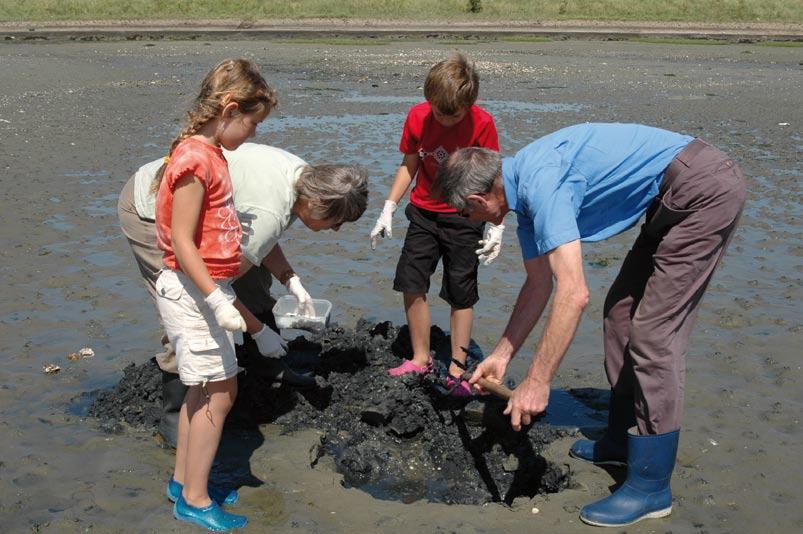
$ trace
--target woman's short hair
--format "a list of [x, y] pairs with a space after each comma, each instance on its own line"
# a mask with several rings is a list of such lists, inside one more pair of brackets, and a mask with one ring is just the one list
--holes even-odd
[[320, 165], [309, 165], [303, 169], [294, 189], [298, 197], [307, 201], [313, 217], [319, 220], [331, 219], [339, 223], [357, 221], [367, 208], [368, 188], [368, 176], [366, 170], [360, 166], [350, 165], [337, 165], [324, 164]]

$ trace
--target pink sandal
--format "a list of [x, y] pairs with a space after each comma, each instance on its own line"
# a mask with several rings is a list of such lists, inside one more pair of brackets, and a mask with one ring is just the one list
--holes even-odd
[[388, 373], [392, 376], [396, 377], [411, 373], [422, 374], [430, 374], [433, 369], [431, 358], [430, 361], [424, 366], [417, 365], [411, 360], [406, 360], [399, 366], [388, 370]]
[[464, 398], [473, 397], [474, 395], [473, 389], [468, 381], [448, 375], [446, 381], [446, 387], [449, 392], [449, 395], [456, 397], [460, 397]]

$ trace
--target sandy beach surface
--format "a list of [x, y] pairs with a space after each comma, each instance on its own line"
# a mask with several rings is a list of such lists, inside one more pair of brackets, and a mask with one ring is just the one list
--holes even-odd
[[[0, 246], [3, 298], [0, 302], [0, 519], [3, 532], [184, 532], [192, 529], [172, 519], [163, 491], [173, 463], [172, 452], [159, 448], [151, 433], [134, 429], [107, 435], [83, 415], [88, 392], [114, 386], [128, 362], [143, 363], [158, 350], [158, 323], [116, 219], [116, 200], [121, 187], [138, 166], [163, 156], [204, 73], [222, 57], [243, 56], [254, 60], [279, 93], [280, 107], [260, 128], [255, 141], [283, 147], [313, 162], [358, 162], [370, 169], [372, 185], [368, 211], [362, 219], [338, 232], [312, 233], [297, 224], [281, 243], [312, 296], [332, 300], [334, 320], [349, 329], [361, 318], [404, 324], [401, 299], [390, 287], [406, 223], [398, 212], [393, 239], [371, 252], [368, 237], [400, 159], [397, 147], [406, 110], [421, 99], [426, 69], [455, 49], [465, 51], [481, 72], [481, 104], [496, 117], [503, 152], [510, 154], [538, 136], [583, 121], [641, 122], [706, 138], [734, 156], [748, 178], [749, 197], [739, 230], [707, 294], [687, 357], [686, 408], [673, 484], [673, 515], [622, 529], [628, 532], [800, 532], [803, 528], [801, 321], [803, 258], [801, 191], [803, 139], [803, 55], [800, 48], [744, 43], [705, 45], [593, 41], [520, 42], [404, 41], [362, 46], [263, 40], [186, 41], [0, 42], [0, 167], [2, 171]], [[310, 449], [319, 438], [314, 429], [287, 434], [275, 425], [264, 425], [260, 438], [236, 446], [248, 449], [253, 482], [243, 487], [240, 510], [251, 518], [246, 532], [510, 532], [528, 530], [561, 533], [592, 531], [577, 519], [580, 506], [609, 494], [617, 476], [569, 458], [570, 437], [555, 442], [547, 454], [551, 461], [569, 465], [577, 482], [574, 488], [512, 504], [460, 505], [382, 500], [341, 484], [341, 476], [325, 461], [310, 469]], [[601, 319], [604, 294], [636, 233], [632, 230], [609, 241], [584, 247], [591, 302], [553, 387], [607, 389], [602, 366]], [[487, 352], [501, 334], [524, 276], [511, 216], [500, 259], [480, 271], [480, 292], [473, 337]], [[448, 307], [436, 298], [440, 277], [435, 275], [430, 293], [434, 322], [448, 329]], [[540, 328], [535, 331], [510, 369], [514, 380], [524, 373]], [[66, 356], [85, 346], [94, 349], [93, 357], [71, 362]], [[45, 375], [41, 368], [52, 362], [62, 369]]]

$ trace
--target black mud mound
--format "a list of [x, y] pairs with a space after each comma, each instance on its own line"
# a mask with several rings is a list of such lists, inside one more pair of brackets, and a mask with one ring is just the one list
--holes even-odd
[[[316, 388], [298, 392], [285, 387], [274, 387], [249, 371], [240, 375], [238, 400], [226, 424], [252, 428], [263, 423], [278, 423], [288, 431], [311, 427], [323, 432], [319, 445], [312, 452], [311, 463], [313, 468], [323, 456], [330, 456], [347, 485], [361, 488], [376, 497], [410, 502], [419, 499], [448, 503], [479, 504], [490, 502], [512, 503], [516, 497], [561, 491], [572, 483], [567, 467], [548, 462], [541, 455], [547, 445], [568, 431], [537, 422], [521, 433], [512, 432], [508, 418], [502, 414], [505, 404], [490, 398], [476, 398], [468, 401], [444, 396], [435, 388], [436, 378], [412, 376], [391, 378], [386, 369], [400, 364], [402, 355], [410, 354], [407, 327], [399, 329], [388, 323], [372, 324], [361, 320], [353, 332], [334, 326], [322, 333], [291, 341], [287, 360], [295, 369], [314, 373], [319, 383]], [[89, 412], [109, 428], [109, 421], [123, 421], [134, 426], [153, 428], [158, 422], [160, 374], [153, 361], [138, 367], [130, 366], [115, 389], [99, 393]], [[448, 354], [449, 340], [439, 328], [433, 327], [432, 346], [437, 354]], [[435, 363], [443, 373], [446, 365], [439, 361]]]
[[88, 415], [100, 419], [101, 429], [109, 433], [119, 433], [124, 430], [123, 423], [135, 428], [156, 429], [161, 418], [162, 380], [162, 373], [155, 361], [155, 359], [138, 366], [132, 363], [125, 368], [120, 382], [112, 389], [95, 392], [95, 399], [88, 409]]

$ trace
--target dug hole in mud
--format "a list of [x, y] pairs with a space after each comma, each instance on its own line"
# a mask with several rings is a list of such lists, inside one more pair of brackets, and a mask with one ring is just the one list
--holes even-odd
[[[403, 354], [411, 354], [408, 327], [397, 328], [388, 322], [374, 324], [360, 319], [353, 332], [337, 326], [290, 341], [287, 360], [293, 369], [315, 373], [317, 386], [303, 391], [275, 385], [247, 371], [239, 375], [239, 394], [227, 421], [224, 435], [235, 433], [238, 440], [249, 432], [259, 433], [258, 425], [270, 423], [280, 424], [286, 433], [310, 427], [322, 433], [320, 440], [310, 451], [310, 468], [317, 468], [320, 459], [329, 456], [347, 487], [357, 487], [378, 498], [410, 502], [420, 499], [442, 503], [481, 504], [492, 502], [512, 504], [515, 498], [557, 492], [573, 485], [570, 468], [549, 461], [542, 456], [550, 442], [576, 432], [576, 428], [556, 426], [541, 420], [517, 433], [511, 429], [509, 418], [502, 414], [506, 403], [491, 397], [459, 398], [446, 396], [435, 387], [436, 378], [408, 375], [397, 379], [389, 376], [386, 369], [398, 365]], [[122, 432], [127, 427], [143, 430], [155, 430], [161, 414], [161, 373], [153, 359], [141, 365], [129, 364], [120, 382], [113, 389], [95, 392], [88, 414], [100, 420], [100, 428], [107, 432]], [[450, 350], [448, 334], [433, 326], [431, 344], [436, 356], [436, 369], [443, 375]], [[243, 473], [226, 472], [226, 466], [215, 465], [216, 474], [237, 485]]]

